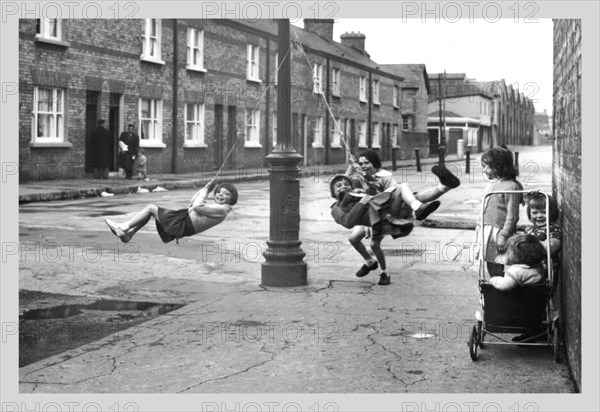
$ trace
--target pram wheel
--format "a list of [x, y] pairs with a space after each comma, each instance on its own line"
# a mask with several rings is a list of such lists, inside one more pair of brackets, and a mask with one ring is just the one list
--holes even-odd
[[477, 348], [479, 343], [478, 340], [478, 335], [477, 326], [473, 326], [471, 335], [470, 335], [468, 343], [470, 355], [472, 360], [475, 361], [477, 358]]
[[482, 329], [482, 321], [478, 321], [477, 329], [477, 333], [479, 345], [480, 348], [483, 349], [485, 348], [483, 343], [485, 335], [485, 333]]
[[559, 324], [557, 319], [554, 323], [553, 334], [553, 345], [554, 359], [556, 363], [560, 363], [561, 359], [560, 354], [560, 350], [559, 329]]

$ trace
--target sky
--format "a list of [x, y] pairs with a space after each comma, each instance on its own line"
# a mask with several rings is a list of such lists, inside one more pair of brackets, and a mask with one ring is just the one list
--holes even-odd
[[479, 19], [470, 22], [466, 19], [453, 23], [442, 20], [422, 23], [420, 19], [408, 19], [404, 22], [400, 19], [338, 19], [334, 25], [334, 40], [340, 42], [340, 34], [347, 32], [360, 32], [366, 35], [365, 46], [373, 61], [382, 64], [425, 64], [428, 73], [446, 72], [451, 73], [465, 73], [468, 78], [484, 81], [505, 79], [506, 83], [517, 85], [520, 91], [534, 101], [536, 112], [552, 112], [553, 28], [551, 19], [539, 19], [533, 23], [526, 23], [521, 20], [516, 23], [511, 19], [502, 19], [494, 23]]

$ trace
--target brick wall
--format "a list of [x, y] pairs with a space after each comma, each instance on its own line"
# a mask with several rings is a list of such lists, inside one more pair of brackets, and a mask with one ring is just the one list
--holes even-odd
[[554, 23], [554, 55], [553, 128], [555, 132], [553, 164], [553, 193], [557, 199], [561, 215], [560, 221], [564, 236], [562, 243], [562, 268], [559, 289], [561, 333], [570, 369], [577, 386], [581, 387], [581, 249], [581, 72], [581, 21], [556, 19]]

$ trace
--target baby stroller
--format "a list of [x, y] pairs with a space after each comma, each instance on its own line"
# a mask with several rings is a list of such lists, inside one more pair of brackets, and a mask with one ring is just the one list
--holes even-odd
[[[483, 248], [479, 255], [479, 289], [481, 296], [482, 310], [477, 310], [475, 314], [477, 324], [473, 326], [468, 342], [471, 359], [475, 361], [478, 355], [478, 348], [484, 349], [488, 345], [552, 346], [554, 351], [554, 358], [555, 362], [560, 362], [559, 331], [558, 313], [553, 308], [554, 278], [548, 237], [545, 245], [547, 252], [547, 275], [543, 281], [535, 285], [521, 286], [509, 291], [500, 291], [487, 282], [485, 275], [486, 271]], [[525, 194], [531, 191], [496, 191], [485, 195], [482, 202], [481, 215], [482, 222], [487, 197], [498, 194]], [[511, 337], [501, 336], [505, 334], [520, 334], [524, 338], [514, 342]], [[542, 193], [546, 198], [546, 214], [550, 217], [548, 194]], [[493, 337], [494, 341], [484, 342], [486, 335]], [[482, 229], [481, 245], [484, 245], [484, 233]], [[547, 219], [547, 233], [549, 233], [549, 219]]]

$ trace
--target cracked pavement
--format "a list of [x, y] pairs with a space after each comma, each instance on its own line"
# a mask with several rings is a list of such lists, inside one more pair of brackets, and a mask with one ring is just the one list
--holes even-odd
[[[174, 208], [188, 201], [194, 190], [28, 204], [20, 206], [20, 240], [31, 253], [21, 256], [19, 288], [89, 297], [185, 304], [181, 308], [102, 339], [19, 368], [20, 393], [454, 393], [568, 393], [574, 390], [565, 364], [554, 364], [551, 347], [487, 346], [476, 363], [470, 359], [467, 342], [479, 306], [478, 275], [469, 256], [469, 246], [474, 240], [474, 231], [467, 228], [443, 229], [417, 225], [409, 237], [383, 240], [392, 284], [378, 287], [378, 271], [359, 279], [353, 275], [362, 262], [345, 238], [350, 233], [331, 219], [328, 183], [313, 177], [301, 178], [301, 217], [300, 238], [308, 267], [309, 285], [296, 288], [265, 288], [260, 285], [262, 254], [268, 234], [268, 182], [240, 182], [240, 202], [224, 223], [200, 235], [163, 245], [152, 222], [140, 231], [129, 245], [121, 244], [104, 225], [104, 216], [121, 222], [150, 202]], [[437, 227], [446, 225], [454, 219], [474, 223], [485, 181], [462, 178], [462, 186], [440, 199], [443, 204], [430, 220]], [[433, 176], [405, 175], [415, 191], [433, 185]], [[61, 258], [51, 262], [43, 254], [45, 245], [58, 244], [63, 252]], [[540, 175], [542, 185], [549, 186], [550, 173]], [[424, 253], [399, 253], [417, 249]], [[526, 153], [520, 154], [523, 162], [529, 160]], [[35, 260], [36, 246], [42, 259]]]

